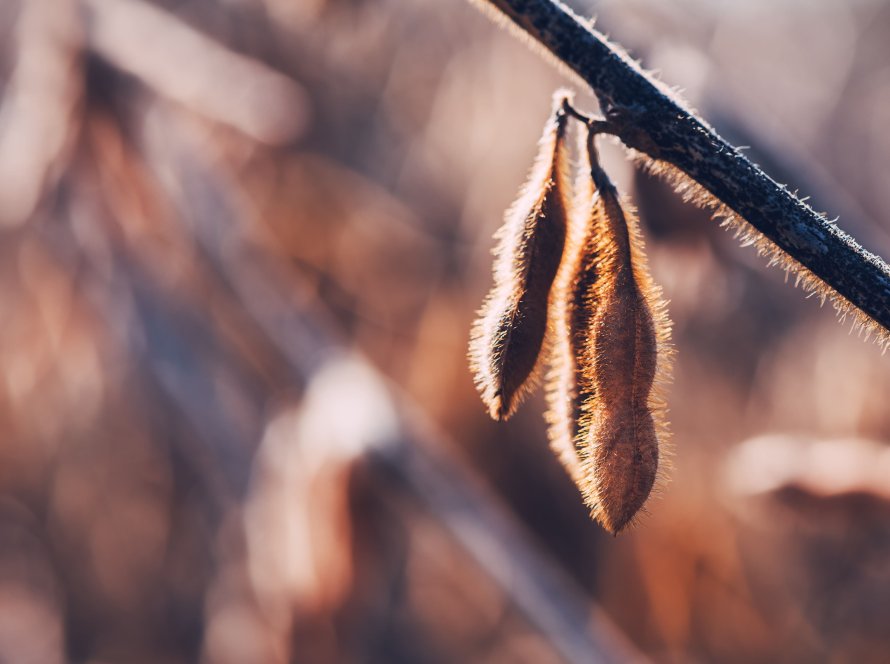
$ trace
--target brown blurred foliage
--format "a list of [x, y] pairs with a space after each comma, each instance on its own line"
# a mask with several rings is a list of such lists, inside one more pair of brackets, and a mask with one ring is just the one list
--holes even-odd
[[[633, 170], [617, 145], [605, 149], [605, 165], [638, 204], [655, 276], [670, 301], [678, 356], [670, 402], [674, 445], [672, 481], [637, 530], [613, 540], [591, 522], [573, 485], [547, 449], [542, 399], [534, 398], [506, 425], [487, 420], [464, 360], [470, 324], [489, 283], [491, 235], [529, 166], [560, 72], [463, 2], [340, 0], [0, 0], [0, 662], [554, 662], [568, 659], [573, 637], [522, 601], [523, 576], [565, 571], [593, 635], [615, 621], [643, 657], [664, 661], [887, 661], [890, 657], [890, 541], [887, 528], [890, 365], [875, 346], [863, 342], [696, 210], [684, 206], [663, 184]], [[705, 117], [781, 181], [803, 191], [876, 253], [890, 255], [888, 204], [890, 84], [890, 4], [882, 0], [829, 4], [611, 0], [595, 4], [600, 26], [676, 85]], [[489, 507], [547, 552], [535, 565], [487, 546]], [[451, 505], [474, 469], [488, 485], [460, 510]], [[410, 460], [434, 439], [451, 462], [423, 465]], [[589, 661], [632, 657], [605, 638]]]

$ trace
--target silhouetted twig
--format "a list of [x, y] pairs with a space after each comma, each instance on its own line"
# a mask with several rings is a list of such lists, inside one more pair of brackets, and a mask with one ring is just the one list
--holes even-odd
[[[798, 263], [885, 329], [890, 331], [890, 267], [879, 257], [866, 251], [852, 238], [750, 162], [703, 121], [673, 98], [672, 94], [558, 0], [485, 0], [484, 4], [498, 9], [509, 21], [546, 48], [554, 56], [591, 86], [617, 137], [630, 148], [677, 169], [703, 187], [713, 197], [771, 241], [784, 255], [772, 258], [794, 270]], [[810, 281], [810, 285], [820, 291], [819, 281]], [[844, 302], [834, 301], [843, 312]]]

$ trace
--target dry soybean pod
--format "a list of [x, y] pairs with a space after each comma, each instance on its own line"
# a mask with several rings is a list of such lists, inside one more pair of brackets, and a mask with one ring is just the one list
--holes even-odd
[[636, 216], [629, 206], [623, 206], [615, 188], [599, 164], [595, 146], [595, 134], [591, 130], [588, 141], [590, 175], [597, 194], [592, 220], [595, 225], [598, 279], [588, 301], [595, 304], [586, 333], [585, 348], [580, 357], [584, 385], [589, 383], [589, 396], [582, 406], [580, 432], [577, 441], [584, 469], [581, 490], [595, 517], [610, 532], [617, 533], [629, 524], [648, 498], [659, 474], [661, 452], [667, 435], [663, 402], [657, 388], [667, 380], [671, 351], [669, 347], [670, 327], [660, 289], [649, 275]]
[[579, 488], [584, 481], [581, 454], [584, 448], [579, 436], [584, 424], [582, 405], [593, 400], [594, 382], [586, 379], [593, 374], [586, 366], [589, 356], [587, 349], [591, 345], [590, 332], [597, 302], [596, 290], [600, 241], [598, 231], [601, 225], [594, 217], [602, 213], [601, 201], [595, 190], [588, 169], [583, 169], [575, 184], [575, 196], [566, 245], [565, 256], [556, 281], [551, 299], [552, 326], [554, 330], [554, 340], [551, 356], [552, 369], [548, 377], [547, 392], [548, 410], [546, 416], [551, 447]]
[[529, 177], [517, 200], [506, 213], [504, 223], [497, 234], [498, 242], [495, 252], [494, 285], [483, 304], [471, 334], [469, 356], [477, 387], [492, 417], [498, 420], [507, 419], [534, 384], [548, 325], [548, 304], [551, 288], [559, 266], [565, 244], [568, 188], [565, 136], [567, 117], [562, 104], [567, 95], [560, 91], [555, 98], [554, 110], [540, 139], [538, 155]]

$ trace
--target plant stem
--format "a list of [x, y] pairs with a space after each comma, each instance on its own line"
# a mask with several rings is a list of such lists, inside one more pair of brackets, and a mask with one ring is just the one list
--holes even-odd
[[669, 96], [661, 85], [558, 0], [482, 0], [502, 12], [515, 25], [538, 42], [591, 86], [616, 136], [631, 149], [670, 164], [689, 176], [793, 259], [886, 330], [890, 331], [890, 268], [881, 258], [864, 250], [857, 241], [808, 206], [785, 187], [781, 186], [713, 131], [706, 123]]

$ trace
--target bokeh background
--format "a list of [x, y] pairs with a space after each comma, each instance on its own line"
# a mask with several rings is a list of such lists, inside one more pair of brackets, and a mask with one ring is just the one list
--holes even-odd
[[[469, 326], [490, 282], [491, 237], [527, 171], [556, 86], [575, 86], [583, 109], [596, 104], [575, 82], [461, 0], [0, 0], [0, 661], [13, 663], [544, 662], [890, 662], [890, 359], [794, 286], [700, 211], [683, 204], [664, 184], [636, 171], [617, 144], [604, 146], [606, 167], [639, 207], [654, 274], [669, 299], [678, 356], [670, 401], [673, 441], [671, 479], [637, 529], [613, 539], [588, 518], [576, 490], [547, 447], [540, 395], [504, 425], [487, 420], [464, 359]], [[704, 0], [578, 0], [572, 4], [684, 95], [723, 135], [879, 254], [890, 254], [890, 4], [885, 0], [708, 2]]]

